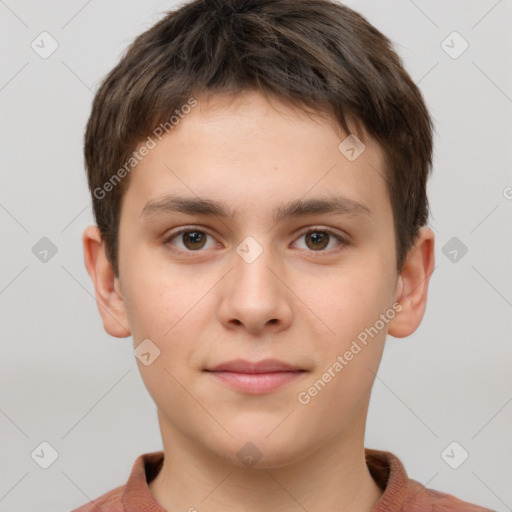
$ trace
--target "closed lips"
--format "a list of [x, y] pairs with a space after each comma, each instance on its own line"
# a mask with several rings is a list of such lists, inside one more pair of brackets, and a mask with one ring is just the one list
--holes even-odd
[[307, 371], [279, 360], [271, 359], [267, 359], [257, 362], [253, 362], [239, 359], [230, 361], [205, 369], [205, 371], [218, 372], [226, 372], [250, 374], [260, 374], [282, 372], [300, 372]]

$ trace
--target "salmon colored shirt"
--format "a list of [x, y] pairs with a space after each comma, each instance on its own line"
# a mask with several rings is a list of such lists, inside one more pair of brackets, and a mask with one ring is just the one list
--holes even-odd
[[[409, 479], [402, 463], [395, 455], [389, 452], [370, 449], [365, 449], [366, 463], [373, 478], [384, 492], [371, 512], [496, 512], [489, 509], [465, 502], [451, 495], [428, 489], [415, 480]], [[141, 455], [135, 461], [128, 482], [124, 485], [116, 488], [94, 501], [71, 512], [167, 512], [155, 500], [149, 490], [148, 483], [156, 477], [163, 461], [164, 453], [160, 451]]]

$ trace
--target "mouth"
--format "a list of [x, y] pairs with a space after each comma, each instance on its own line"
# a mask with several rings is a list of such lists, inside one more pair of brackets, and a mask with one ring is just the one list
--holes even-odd
[[212, 377], [224, 384], [241, 392], [252, 394], [260, 394], [269, 392], [278, 389], [286, 384], [296, 380], [308, 372], [308, 371], [279, 360], [269, 359], [257, 362], [253, 362], [237, 359], [203, 370], [209, 373]]

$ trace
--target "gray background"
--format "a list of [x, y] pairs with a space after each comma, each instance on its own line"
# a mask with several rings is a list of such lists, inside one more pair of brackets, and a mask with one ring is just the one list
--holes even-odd
[[[155, 409], [138, 373], [130, 339], [114, 339], [104, 332], [94, 298], [94, 289], [83, 263], [81, 233], [93, 222], [82, 157], [82, 137], [94, 93], [104, 75], [114, 66], [129, 42], [177, 4], [171, 1], [99, 0], [0, 1], [1, 66], [0, 89], [2, 158], [0, 192], [2, 255], [0, 268], [1, 336], [0, 375], [0, 511], [68, 511], [126, 482], [134, 460], [141, 453], [162, 449]], [[370, 405], [365, 446], [392, 451], [401, 458], [410, 477], [430, 487], [500, 511], [512, 510], [512, 385], [510, 332], [512, 325], [511, 219], [512, 215], [512, 66], [512, 0], [458, 1], [346, 1], [393, 40], [413, 79], [420, 85], [436, 123], [435, 164], [429, 187], [432, 216], [430, 225], [436, 232], [436, 263], [424, 322], [412, 336], [403, 340], [389, 337]], [[41, 58], [30, 46], [43, 30], [49, 32], [60, 46], [48, 59]], [[45, 440], [58, 451], [58, 459], [47, 469], [40, 468], [30, 455]], [[455, 440], [470, 454], [458, 469], [450, 468], [440, 453]], [[56, 254], [41, 262], [31, 249], [45, 236], [58, 248]], [[456, 30], [470, 45], [464, 53], [453, 58], [463, 47], [463, 40], [447, 36]], [[452, 460], [460, 459], [461, 449], [456, 447]], [[454, 243], [468, 247], [464, 256]]]

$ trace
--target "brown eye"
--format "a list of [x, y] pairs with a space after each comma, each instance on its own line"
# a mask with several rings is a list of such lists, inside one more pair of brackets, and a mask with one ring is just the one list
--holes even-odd
[[328, 245], [333, 241], [337, 241], [338, 248], [342, 248], [350, 244], [345, 239], [333, 231], [326, 229], [310, 229], [304, 233], [298, 238], [304, 238], [305, 242], [305, 249], [314, 252], [331, 252], [332, 249], [325, 250]]
[[[199, 252], [203, 249], [208, 248], [206, 246], [208, 237], [213, 238], [211, 235], [201, 230], [188, 228], [190, 229], [183, 229], [170, 235], [164, 242], [164, 245], [169, 245], [173, 251], [182, 252]], [[211, 246], [215, 246], [214, 242]]]
[[183, 243], [187, 249], [193, 250], [200, 249], [204, 246], [206, 238], [204, 233], [199, 231], [186, 231], [181, 234], [181, 238]]
[[318, 231], [315, 231], [306, 233], [306, 245], [313, 250], [320, 250], [324, 249], [327, 245], [329, 241], [329, 236], [326, 232]]

